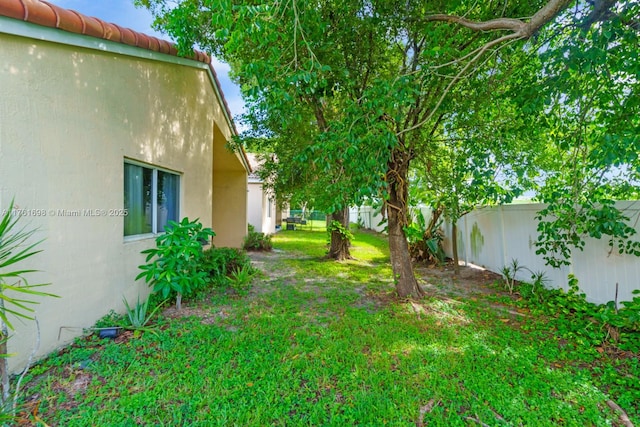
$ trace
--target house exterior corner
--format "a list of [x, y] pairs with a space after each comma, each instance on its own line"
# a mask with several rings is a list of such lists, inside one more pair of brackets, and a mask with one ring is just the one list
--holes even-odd
[[[41, 357], [70, 341], [112, 310], [124, 313], [123, 297], [130, 301], [148, 296], [149, 286], [135, 278], [145, 260], [140, 251], [155, 246], [155, 240], [170, 219], [196, 218], [217, 232], [216, 240], [239, 247], [246, 232], [246, 201], [248, 165], [243, 153], [230, 153], [225, 147], [235, 131], [225, 108], [210, 65], [115, 42], [89, 37], [0, 16], [0, 92], [4, 93], [0, 101], [0, 210], [6, 209], [14, 197], [24, 224], [37, 229], [43, 252], [25, 262], [24, 267], [39, 270], [31, 281], [51, 283], [46, 290], [61, 298], [40, 298], [36, 313], [40, 321], [41, 345], [36, 357]], [[17, 330], [9, 344], [13, 369], [21, 368], [36, 338], [33, 323], [16, 321]]]

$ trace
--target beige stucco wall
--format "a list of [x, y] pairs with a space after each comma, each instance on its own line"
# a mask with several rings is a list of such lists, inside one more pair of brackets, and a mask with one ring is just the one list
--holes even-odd
[[[140, 251], [154, 245], [154, 238], [125, 242], [122, 216], [108, 216], [109, 210], [123, 208], [123, 162], [126, 157], [181, 173], [181, 217], [199, 218], [206, 227], [218, 220], [218, 235], [232, 243], [242, 239], [246, 226], [246, 201], [242, 211], [216, 216], [213, 199], [246, 197], [246, 174], [236, 155], [230, 153], [226, 159], [230, 172], [221, 172], [212, 184], [215, 145], [224, 145], [231, 134], [215, 96], [213, 87], [206, 69], [14, 36], [0, 33], [0, 210], [5, 209], [13, 196], [21, 209], [35, 209], [40, 216], [30, 216], [22, 223], [39, 228], [38, 237], [46, 239], [41, 246], [43, 252], [28, 262], [28, 267], [40, 270], [31, 280], [51, 283], [47, 290], [61, 297], [43, 299], [36, 309], [41, 331], [40, 357], [70, 341], [81, 329], [59, 329], [63, 327], [87, 328], [111, 309], [124, 312], [122, 297], [134, 301], [138, 294], [148, 295], [147, 284], [133, 281], [144, 259]], [[34, 324], [16, 322], [18, 329], [9, 344], [11, 352], [19, 353], [12, 360], [14, 368], [19, 368], [35, 339]], [[61, 212], [102, 208], [108, 215], [97, 216], [64, 216]], [[227, 205], [218, 208], [233, 209], [236, 205]]]
[[246, 173], [229, 171], [216, 171], [214, 168], [213, 189], [215, 196], [213, 202], [213, 228], [217, 235], [212, 240], [216, 247], [241, 247], [244, 239], [247, 233], [247, 179]]

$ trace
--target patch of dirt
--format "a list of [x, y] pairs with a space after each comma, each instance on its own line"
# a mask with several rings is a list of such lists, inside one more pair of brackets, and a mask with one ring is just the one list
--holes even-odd
[[219, 319], [226, 319], [229, 315], [228, 310], [225, 306], [210, 307], [190, 306], [183, 303], [181, 309], [179, 310], [173, 305], [167, 308], [163, 312], [163, 316], [174, 319], [178, 318], [195, 317], [200, 318], [202, 324], [214, 324]]
[[459, 274], [455, 276], [453, 263], [449, 262], [443, 266], [434, 266], [430, 267], [422, 266], [415, 267], [415, 273], [419, 280], [421, 285], [427, 293], [439, 296], [450, 296], [471, 297], [486, 294], [496, 293], [496, 289], [491, 285], [503, 279], [500, 275], [481, 268], [459, 265]]

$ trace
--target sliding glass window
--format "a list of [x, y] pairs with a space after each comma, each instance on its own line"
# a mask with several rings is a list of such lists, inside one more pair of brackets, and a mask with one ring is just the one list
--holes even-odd
[[131, 236], [163, 232], [169, 220], [179, 221], [179, 201], [180, 194], [179, 175], [150, 166], [134, 163], [124, 162], [124, 207], [129, 213], [124, 218], [124, 236]]

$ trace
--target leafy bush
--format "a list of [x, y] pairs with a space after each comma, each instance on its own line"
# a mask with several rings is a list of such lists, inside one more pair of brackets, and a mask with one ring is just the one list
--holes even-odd
[[569, 275], [569, 288], [566, 292], [562, 289], [547, 289], [535, 283], [520, 283], [518, 290], [523, 299], [521, 303], [532, 310], [555, 318], [557, 331], [563, 338], [576, 337], [587, 345], [598, 346], [608, 343], [621, 349], [635, 352], [640, 351], [640, 291], [633, 291], [637, 296], [631, 301], [621, 303], [622, 307], [618, 307], [616, 303], [612, 301], [604, 305], [595, 304], [587, 301], [584, 293], [580, 290], [577, 279], [573, 275]]
[[182, 295], [189, 295], [207, 284], [207, 274], [199, 268], [203, 257], [202, 242], [207, 241], [216, 234], [209, 228], [204, 228], [198, 220], [190, 221], [186, 217], [179, 223], [170, 220], [164, 233], [156, 238], [156, 247], [141, 252], [146, 255], [147, 264], [138, 267], [143, 271], [135, 279], [144, 278], [147, 283], [153, 286], [153, 292], [162, 294], [165, 299], [171, 294], [176, 294], [176, 306], [180, 310]]
[[220, 283], [224, 281], [225, 278], [246, 267], [251, 267], [251, 263], [249, 258], [245, 252], [239, 249], [222, 247], [224, 248], [212, 248], [205, 250], [200, 265], [200, 270], [205, 272], [212, 281]]
[[427, 224], [425, 219], [421, 211], [417, 210], [415, 213], [415, 220], [405, 227], [404, 230], [407, 237], [410, 253], [413, 260], [441, 264], [445, 261], [446, 256], [442, 247], [443, 233], [440, 227], [442, 221], [438, 221], [439, 213]]
[[255, 232], [255, 227], [249, 224], [248, 231], [248, 235], [244, 238], [243, 247], [245, 250], [264, 251], [271, 251], [272, 249], [271, 235], [260, 232]]
[[201, 270], [206, 273], [210, 281], [219, 287], [233, 289], [237, 294], [242, 295], [246, 294], [251, 286], [251, 281], [256, 272], [251, 264], [251, 260], [245, 252], [239, 249], [231, 248], [210, 248], [204, 252], [203, 259], [200, 266]]

